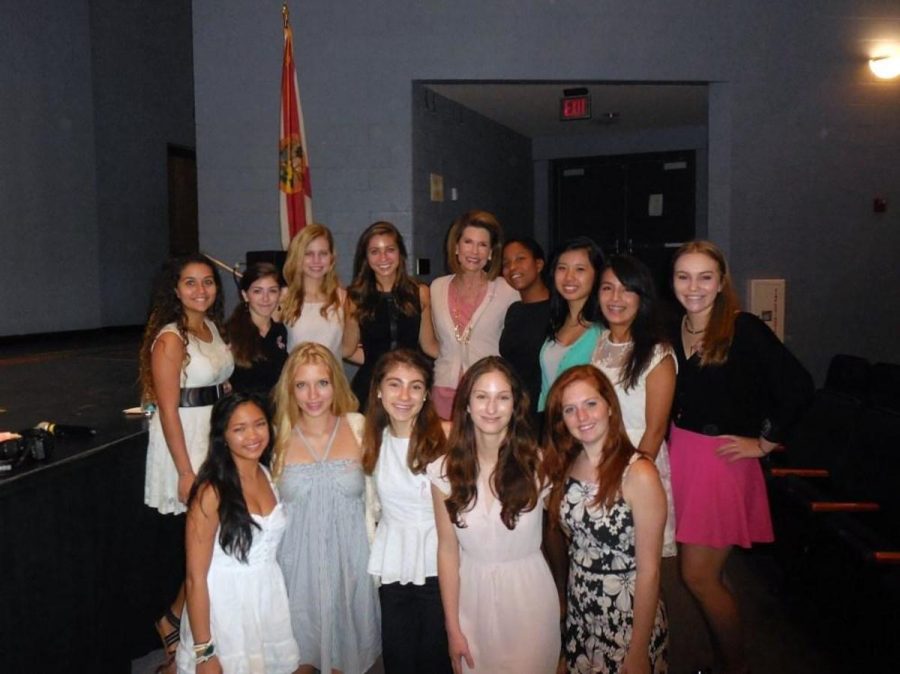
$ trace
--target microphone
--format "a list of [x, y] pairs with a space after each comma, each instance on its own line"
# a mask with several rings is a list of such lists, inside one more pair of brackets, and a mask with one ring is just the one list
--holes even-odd
[[96, 435], [97, 430], [88, 426], [60, 424], [54, 422], [42, 421], [34, 427], [48, 432], [56, 436], [78, 438], [90, 437]]

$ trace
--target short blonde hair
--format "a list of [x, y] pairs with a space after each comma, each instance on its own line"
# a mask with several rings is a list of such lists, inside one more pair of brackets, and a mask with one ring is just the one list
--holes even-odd
[[334, 392], [330, 411], [332, 415], [339, 417], [358, 410], [358, 402], [349, 385], [341, 366], [328, 348], [318, 343], [304, 342], [296, 346], [287, 359], [273, 393], [275, 408], [275, 417], [274, 421], [276, 436], [272, 464], [272, 473], [277, 478], [283, 470], [285, 454], [289, 445], [292, 432], [302, 415], [293, 394], [295, 373], [299, 366], [310, 364], [322, 365], [327, 370]]
[[502, 267], [503, 232], [500, 223], [492, 213], [482, 210], [471, 210], [458, 217], [452, 224], [448, 232], [446, 247], [447, 262], [449, 270], [454, 274], [459, 273], [461, 269], [456, 252], [456, 248], [466, 227], [474, 227], [486, 230], [490, 234], [491, 253], [489, 263], [484, 269], [490, 280], [494, 280], [499, 274]]
[[297, 233], [290, 243], [283, 271], [283, 275], [287, 284], [287, 291], [282, 310], [285, 323], [292, 324], [298, 320], [302, 311], [305, 292], [303, 270], [303, 260], [308, 247], [316, 238], [326, 238], [332, 257], [332, 265], [323, 279], [321, 291], [326, 299], [320, 311], [321, 315], [326, 318], [329, 310], [338, 311], [342, 304], [338, 290], [340, 286], [336, 270], [337, 258], [333, 235], [326, 226], [319, 224], [309, 224]]

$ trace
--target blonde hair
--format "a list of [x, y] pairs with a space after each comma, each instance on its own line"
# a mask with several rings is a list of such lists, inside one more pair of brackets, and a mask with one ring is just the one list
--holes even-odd
[[459, 217], [453, 222], [448, 232], [446, 246], [447, 263], [451, 272], [457, 274], [462, 270], [457, 257], [456, 248], [466, 227], [474, 227], [484, 229], [489, 233], [491, 249], [490, 259], [484, 270], [487, 274], [490, 280], [494, 280], [500, 273], [502, 266], [503, 233], [500, 223], [492, 213], [482, 210], [470, 210]]
[[724, 364], [727, 360], [729, 351], [733, 340], [735, 320], [741, 307], [731, 279], [724, 254], [718, 246], [708, 240], [695, 240], [683, 244], [676, 252], [673, 258], [673, 280], [675, 264], [681, 256], [695, 253], [705, 255], [716, 263], [719, 272], [721, 288], [715, 299], [703, 337], [700, 354], [701, 366]]
[[349, 385], [341, 367], [330, 350], [321, 344], [310, 342], [303, 342], [295, 347], [286, 362], [273, 392], [275, 407], [275, 443], [272, 461], [272, 472], [275, 477], [281, 476], [284, 466], [285, 454], [289, 445], [293, 429], [300, 420], [302, 413], [294, 397], [294, 377], [299, 366], [311, 364], [321, 365], [327, 370], [334, 392], [330, 411], [332, 415], [339, 417], [358, 410], [358, 402]]
[[326, 319], [329, 310], [338, 311], [342, 303], [339, 291], [340, 285], [336, 270], [337, 257], [332, 232], [322, 224], [310, 224], [305, 227], [291, 240], [282, 274], [287, 282], [287, 292], [283, 307], [283, 318], [285, 323], [292, 324], [299, 319], [303, 306], [305, 289], [304, 285], [303, 262], [307, 248], [316, 238], [325, 238], [332, 256], [332, 262], [322, 281], [321, 293], [327, 298], [319, 312]]

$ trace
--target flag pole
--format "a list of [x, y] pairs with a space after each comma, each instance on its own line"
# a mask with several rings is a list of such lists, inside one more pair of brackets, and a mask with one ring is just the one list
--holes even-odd
[[235, 267], [230, 266], [224, 262], [208, 254], [201, 252], [201, 254], [205, 257], [211, 262], [220, 268], [230, 273], [237, 278], [240, 278], [244, 275]]

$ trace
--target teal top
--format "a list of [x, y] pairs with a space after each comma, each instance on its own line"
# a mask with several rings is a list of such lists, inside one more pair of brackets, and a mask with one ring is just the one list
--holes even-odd
[[605, 328], [599, 324], [595, 323], [568, 348], [559, 365], [557, 372], [553, 375], [552, 380], [546, 369], [544, 357], [544, 352], [551, 343], [550, 339], [545, 340], [540, 352], [541, 376], [541, 390], [538, 405], [538, 411], [543, 412], [545, 408], [547, 395], [552, 384], [558, 376], [566, 370], [577, 365], [590, 364], [597, 341]]

